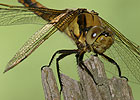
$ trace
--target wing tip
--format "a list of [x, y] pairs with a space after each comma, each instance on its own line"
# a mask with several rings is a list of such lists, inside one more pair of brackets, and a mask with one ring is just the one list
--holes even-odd
[[4, 75], [8, 70], [5, 69], [3, 72]]
[[16, 66], [17, 64], [18, 63], [14, 64], [10, 66], [7, 65], [3, 73], [5, 73]]
[[4, 71], [3, 73], [5, 73], [14, 67], [7, 67]]

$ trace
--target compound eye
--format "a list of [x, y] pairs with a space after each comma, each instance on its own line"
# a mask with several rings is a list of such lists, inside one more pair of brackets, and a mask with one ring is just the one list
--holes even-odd
[[91, 45], [91, 44], [95, 43], [94, 42], [97, 38], [104, 30], [102, 27], [98, 26], [96, 26], [92, 27], [87, 33], [86, 38], [87, 43]]

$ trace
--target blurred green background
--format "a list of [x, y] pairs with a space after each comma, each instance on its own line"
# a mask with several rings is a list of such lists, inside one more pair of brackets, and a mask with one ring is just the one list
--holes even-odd
[[[16, 25], [12, 26], [0, 26], [0, 100], [44, 100], [44, 95], [42, 87], [41, 78], [41, 72], [40, 70], [41, 66], [48, 64], [49, 61], [51, 57], [56, 50], [63, 49], [69, 49], [76, 48], [76, 46], [62, 33], [58, 32], [54, 35], [37, 49], [32, 55], [13, 69], [5, 74], [2, 73], [7, 63], [28, 38], [33, 34], [41, 27], [43, 26], [40, 25]], [[46, 7], [58, 9], [73, 8], [85, 8], [99, 12], [100, 16], [105, 19], [109, 22], [125, 35], [127, 37], [131, 40], [140, 45], [140, 32], [139, 28], [140, 24], [140, 1], [138, 0], [38, 0], [38, 1], [46, 6]], [[68, 57], [62, 61], [61, 62], [61, 68], [62, 72], [75, 79], [79, 79], [78, 78], [76, 67], [76, 63], [73, 58], [74, 56], [75, 55]], [[135, 84], [129, 83], [131, 85], [133, 93], [135, 100], [139, 100], [140, 96], [139, 94], [140, 92], [140, 86]], [[15, 0], [0, 0], [0, 3], [3, 3], [15, 5], [21, 5]], [[56, 61], [54, 61], [51, 67], [54, 71], [56, 74], [55, 62]]]

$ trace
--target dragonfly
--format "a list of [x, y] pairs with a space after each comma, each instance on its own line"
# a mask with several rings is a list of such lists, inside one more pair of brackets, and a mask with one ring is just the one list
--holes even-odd
[[[120, 32], [108, 22], [99, 16], [99, 15], [96, 11], [83, 8], [73, 9], [67, 9], [61, 10], [51, 9], [44, 6], [38, 2], [34, 0], [19, 0], [17, 1], [24, 5], [25, 6], [14, 6], [0, 3], [0, 25], [3, 26], [22, 24], [43, 24], [45, 25], [26, 41], [25, 43], [17, 52], [14, 56], [8, 63], [4, 72], [4, 73], [15, 67], [15, 66], [21, 62], [25, 59], [37, 49], [40, 45], [57, 31], [63, 32], [66, 35], [73, 41], [77, 47], [77, 49], [65, 50], [66, 49], [56, 51], [53, 55], [47, 67], [51, 66], [53, 60], [57, 54], [59, 54], [58, 58], [56, 60], [57, 71], [61, 89], [59, 90], [62, 91], [63, 87], [63, 86], [60, 75], [59, 66], [59, 61], [67, 56], [72, 55], [70, 54], [75, 54], [77, 65], [87, 72], [92, 78], [95, 83], [98, 84], [94, 79], [93, 75], [91, 73], [84, 64], [83, 60], [84, 56], [87, 52], [90, 53], [90, 52], [95, 53], [95, 55], [103, 57], [107, 61], [116, 66], [118, 74], [119, 77], [129, 79], [129, 75], [128, 77], [123, 76], [122, 73], [124, 73], [120, 70], [125, 66], [133, 77], [136, 82], [140, 84], [140, 46], [133, 42], [127, 38]], [[120, 66], [118, 62], [122, 62], [120, 64]]]

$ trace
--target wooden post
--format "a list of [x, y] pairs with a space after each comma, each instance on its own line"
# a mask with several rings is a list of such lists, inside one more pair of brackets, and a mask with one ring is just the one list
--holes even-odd
[[[89, 70], [90, 70], [94, 77], [98, 85], [95, 84], [93, 80], [86, 71], [79, 68], [78, 69], [80, 80], [81, 81], [78, 81], [74, 80], [67, 76], [63, 74], [61, 74], [62, 79], [63, 83], [63, 89], [62, 93], [63, 93], [64, 100], [134, 100], [133, 98], [131, 89], [128, 84], [126, 80], [127, 79], [118, 78], [114, 77], [110, 79], [107, 78], [104, 67], [103, 63], [100, 61], [98, 57], [92, 56], [91, 57], [91, 58], [84, 61], [85, 64]], [[62, 98], [60, 96], [56, 81], [56, 80], [52, 71], [50, 68], [45, 67], [42, 71], [42, 80], [45, 97], [45, 100], [61, 100]]]

